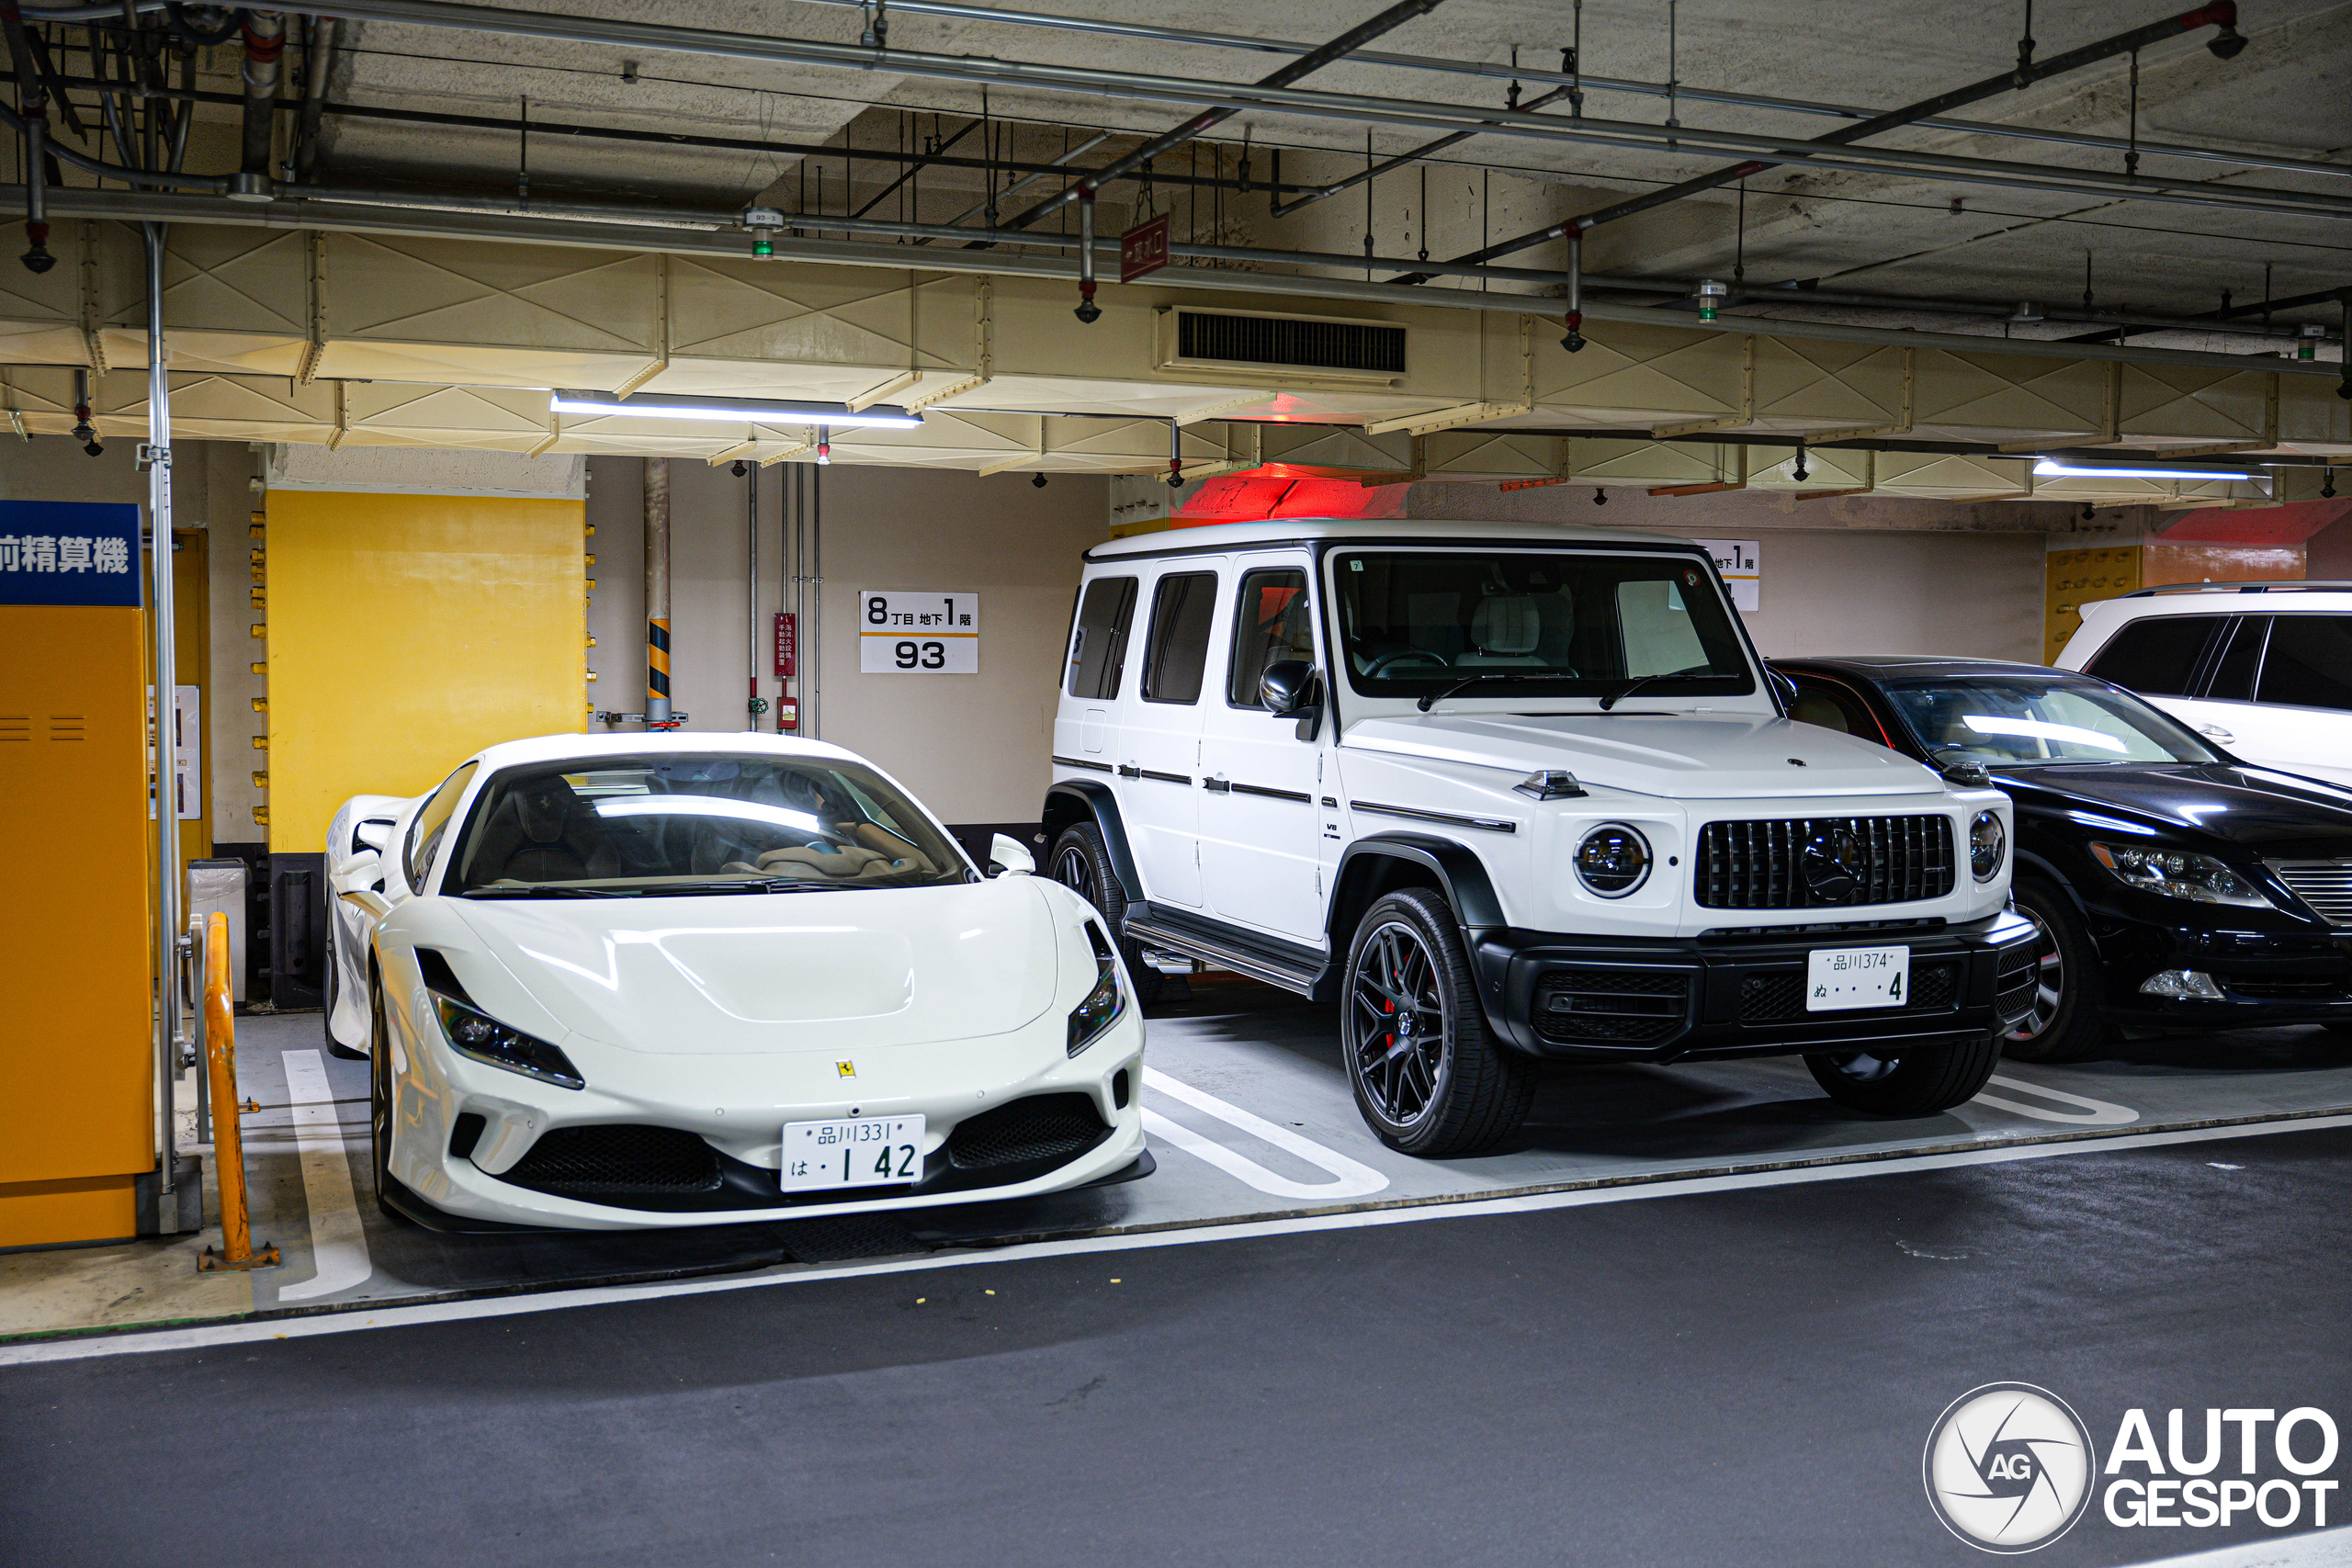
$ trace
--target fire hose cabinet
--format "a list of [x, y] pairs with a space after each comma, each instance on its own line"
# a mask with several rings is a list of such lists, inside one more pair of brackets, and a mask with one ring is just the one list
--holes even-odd
[[12, 911], [0, 938], [0, 994], [8, 997], [12, 1017], [0, 1040], [0, 1248], [130, 1238], [138, 1232], [137, 1184], [156, 1169], [158, 1122], [153, 1026], [153, 863], [139, 509], [136, 505], [0, 501], [0, 820], [7, 824], [8, 854], [0, 857], [0, 907]]

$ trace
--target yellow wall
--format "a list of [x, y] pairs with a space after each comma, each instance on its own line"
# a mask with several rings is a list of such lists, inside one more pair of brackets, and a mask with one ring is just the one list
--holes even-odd
[[132, 1179], [154, 1168], [149, 829], [143, 615], [133, 607], [0, 605], [0, 820], [11, 825], [0, 863], [0, 908], [11, 912], [0, 947], [0, 995], [8, 998], [9, 1020], [0, 1036], [0, 1247], [130, 1236], [135, 1228]]
[[319, 852], [334, 810], [355, 793], [416, 794], [434, 786], [466, 755], [495, 741], [584, 728], [584, 504], [578, 501], [271, 491], [266, 501], [268, 752], [254, 762], [269, 773], [270, 847], [277, 853]]

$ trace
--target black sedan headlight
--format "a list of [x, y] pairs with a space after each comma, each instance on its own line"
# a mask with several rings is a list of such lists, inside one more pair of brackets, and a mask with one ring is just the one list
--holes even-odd
[[2278, 906], [2245, 876], [2213, 856], [2184, 851], [2091, 842], [2087, 848], [2099, 863], [2127, 886], [2142, 891], [2199, 903], [2268, 909]]
[[1068, 1017], [1068, 1055], [1073, 1058], [1108, 1031], [1126, 1011], [1126, 998], [1119, 981], [1120, 967], [1116, 953], [1093, 921], [1088, 920], [1084, 927], [1096, 961], [1098, 979], [1087, 997]]
[[555, 1045], [524, 1033], [494, 1020], [469, 1004], [433, 991], [432, 998], [443, 1032], [452, 1048], [471, 1059], [573, 1090], [584, 1089], [584, 1080], [562, 1051]]
[[2006, 831], [1997, 814], [1990, 809], [1979, 812], [1972, 822], [1969, 838], [1970, 860], [1973, 874], [1978, 882], [1991, 881], [1998, 873], [2004, 863], [2006, 852]]
[[1605, 899], [1625, 897], [1640, 886], [1651, 871], [1652, 856], [1649, 845], [1637, 830], [1621, 824], [1606, 824], [1591, 829], [1580, 840], [1573, 857], [1577, 876], [1588, 889]]

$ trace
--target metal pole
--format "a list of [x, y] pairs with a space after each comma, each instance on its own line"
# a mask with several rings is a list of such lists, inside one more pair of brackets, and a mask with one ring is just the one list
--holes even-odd
[[821, 494], [822, 467], [806, 464], [808, 477], [808, 546], [809, 604], [810, 611], [804, 652], [809, 674], [804, 684], [804, 732], [813, 739], [821, 739], [821, 643], [824, 582], [821, 561]]
[[645, 723], [649, 728], [666, 728], [671, 724], [670, 525], [670, 478], [667, 457], [644, 458], [644, 533], [647, 675]]
[[759, 602], [759, 468], [755, 460], [747, 465], [748, 556], [747, 586], [749, 702], [747, 707], [747, 729], [759, 729], [761, 648]]
[[174, 724], [176, 682], [174, 608], [171, 442], [168, 377], [163, 331], [163, 225], [145, 225], [150, 423], [149, 440], [139, 457], [148, 475], [151, 551], [150, 625], [153, 641], [153, 682], [154, 807], [156, 822], [155, 1086], [160, 1106], [159, 1191], [167, 1196], [174, 1191], [172, 1104], [173, 1059], [179, 1026], [178, 988], [181, 865], [176, 795], [173, 787], [175, 765]]

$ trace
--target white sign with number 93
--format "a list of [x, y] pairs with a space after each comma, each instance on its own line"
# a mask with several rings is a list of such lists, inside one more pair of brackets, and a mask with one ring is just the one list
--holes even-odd
[[979, 607], [978, 593], [933, 591], [868, 591], [859, 592], [860, 671], [865, 673], [977, 674], [978, 667]]

